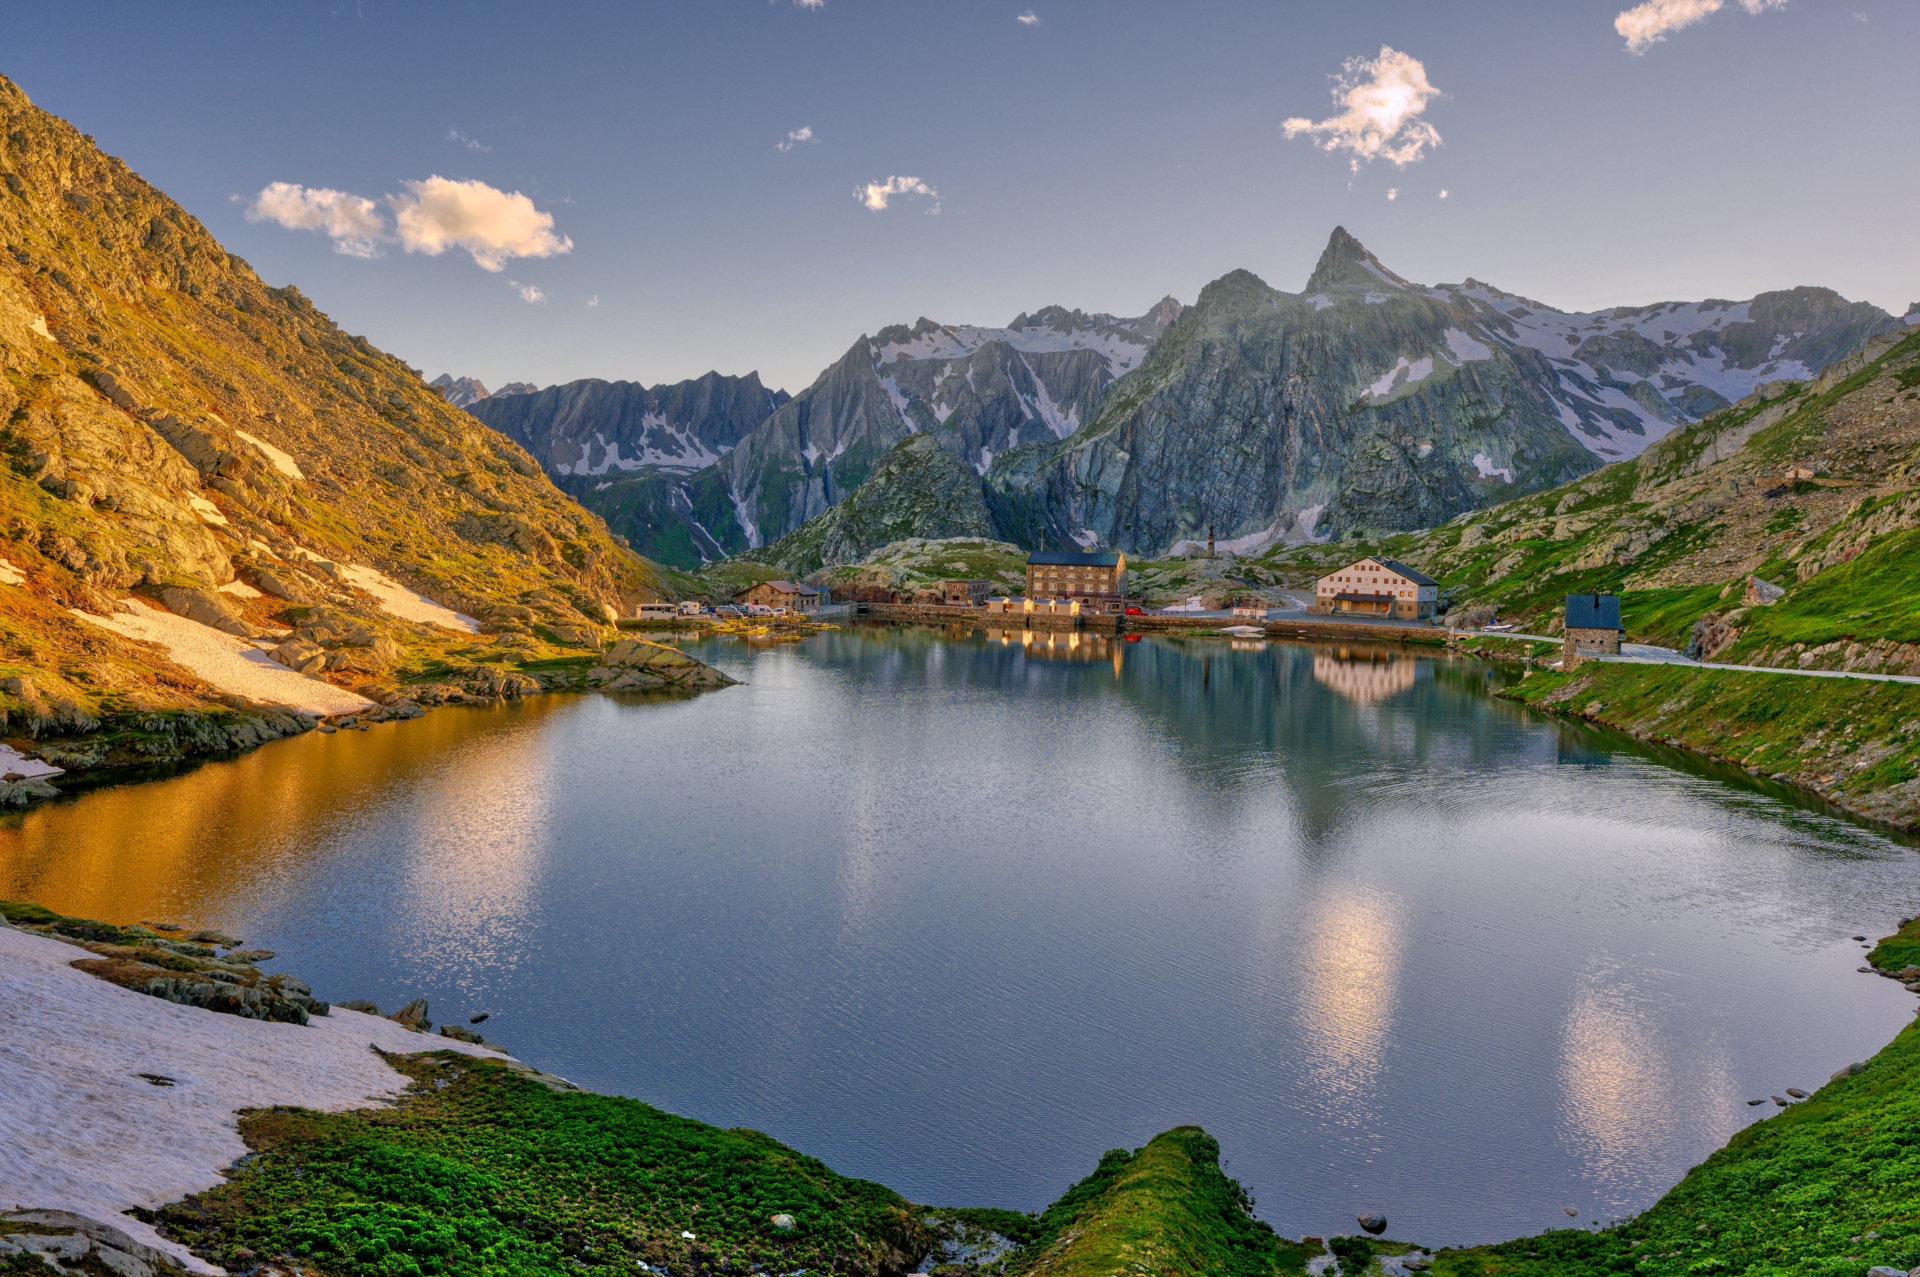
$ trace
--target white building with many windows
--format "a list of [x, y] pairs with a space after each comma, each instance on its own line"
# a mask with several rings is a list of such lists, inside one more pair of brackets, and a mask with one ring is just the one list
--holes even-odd
[[1346, 614], [1403, 619], [1423, 619], [1433, 616], [1437, 600], [1437, 581], [1388, 557], [1369, 557], [1317, 580], [1313, 612]]

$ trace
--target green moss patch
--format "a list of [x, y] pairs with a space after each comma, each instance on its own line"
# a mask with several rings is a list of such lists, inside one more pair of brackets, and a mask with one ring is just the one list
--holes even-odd
[[[843, 1176], [755, 1131], [724, 1130], [664, 1113], [631, 1099], [553, 1091], [500, 1065], [446, 1054], [389, 1058], [415, 1081], [397, 1107], [333, 1114], [287, 1109], [250, 1112], [242, 1118], [241, 1133], [254, 1151], [222, 1186], [161, 1212], [164, 1229], [234, 1267], [238, 1250], [298, 1256], [308, 1273], [361, 1277], [634, 1274], [642, 1262], [684, 1271], [877, 1273], [905, 1271], [924, 1253], [931, 1239], [908, 1202], [880, 1185]], [[795, 1229], [785, 1233], [772, 1222], [776, 1214], [792, 1215]]]

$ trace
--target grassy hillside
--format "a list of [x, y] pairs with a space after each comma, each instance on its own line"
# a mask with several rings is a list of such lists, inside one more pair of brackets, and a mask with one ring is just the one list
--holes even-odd
[[[1826, 648], [1802, 663], [1823, 667], [1901, 668], [1920, 661], [1920, 649], [1897, 650], [1920, 639], [1920, 511], [1920, 332], [1899, 340], [1881, 339], [1806, 384], [1783, 383], [1671, 434], [1641, 454], [1549, 491], [1466, 515], [1432, 531], [1305, 547], [1279, 547], [1257, 560], [1301, 582], [1368, 552], [1394, 556], [1438, 578], [1458, 610], [1544, 626], [1552, 624], [1567, 592], [1619, 592], [1630, 638], [1683, 646], [1701, 615], [1718, 617], [1717, 651], [1729, 659], [1780, 658]], [[1740, 599], [1749, 573], [1783, 585], [1787, 595], [1769, 608], [1742, 608]], [[1813, 479], [1786, 477], [1794, 466], [1814, 471]]]

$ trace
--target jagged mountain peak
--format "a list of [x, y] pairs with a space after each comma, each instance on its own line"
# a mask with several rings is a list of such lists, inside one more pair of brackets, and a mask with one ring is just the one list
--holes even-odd
[[1409, 281], [1388, 269], [1359, 241], [1343, 227], [1336, 226], [1303, 291], [1309, 295], [1343, 287], [1358, 287], [1376, 289], [1383, 287], [1411, 287]]

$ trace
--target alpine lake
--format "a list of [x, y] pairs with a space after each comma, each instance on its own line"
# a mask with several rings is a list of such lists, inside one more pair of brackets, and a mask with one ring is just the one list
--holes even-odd
[[1384, 1211], [1395, 1235], [1439, 1246], [1497, 1239], [1641, 1210], [1792, 1085], [1808, 1090], [1882, 1046], [1913, 1013], [1912, 994], [1856, 972], [1862, 947], [1920, 904], [1920, 858], [1909, 846], [1763, 784], [1520, 708], [1491, 694], [1517, 671], [1406, 648], [855, 626], [780, 645], [719, 638], [684, 645], [744, 684], [691, 699], [557, 695], [283, 742], [161, 779], [101, 787], [0, 821], [0, 895], [86, 916], [216, 927], [271, 949], [322, 998], [428, 999], [437, 1022], [491, 1013], [482, 1030], [540, 1068], [721, 1126], [749, 1126], [924, 1203], [1038, 1209], [1091, 1169], [1101, 1152], [1185, 1122], [1206, 1126], [1273, 1226], [1288, 1235], [1351, 1233], [1356, 1211]]

